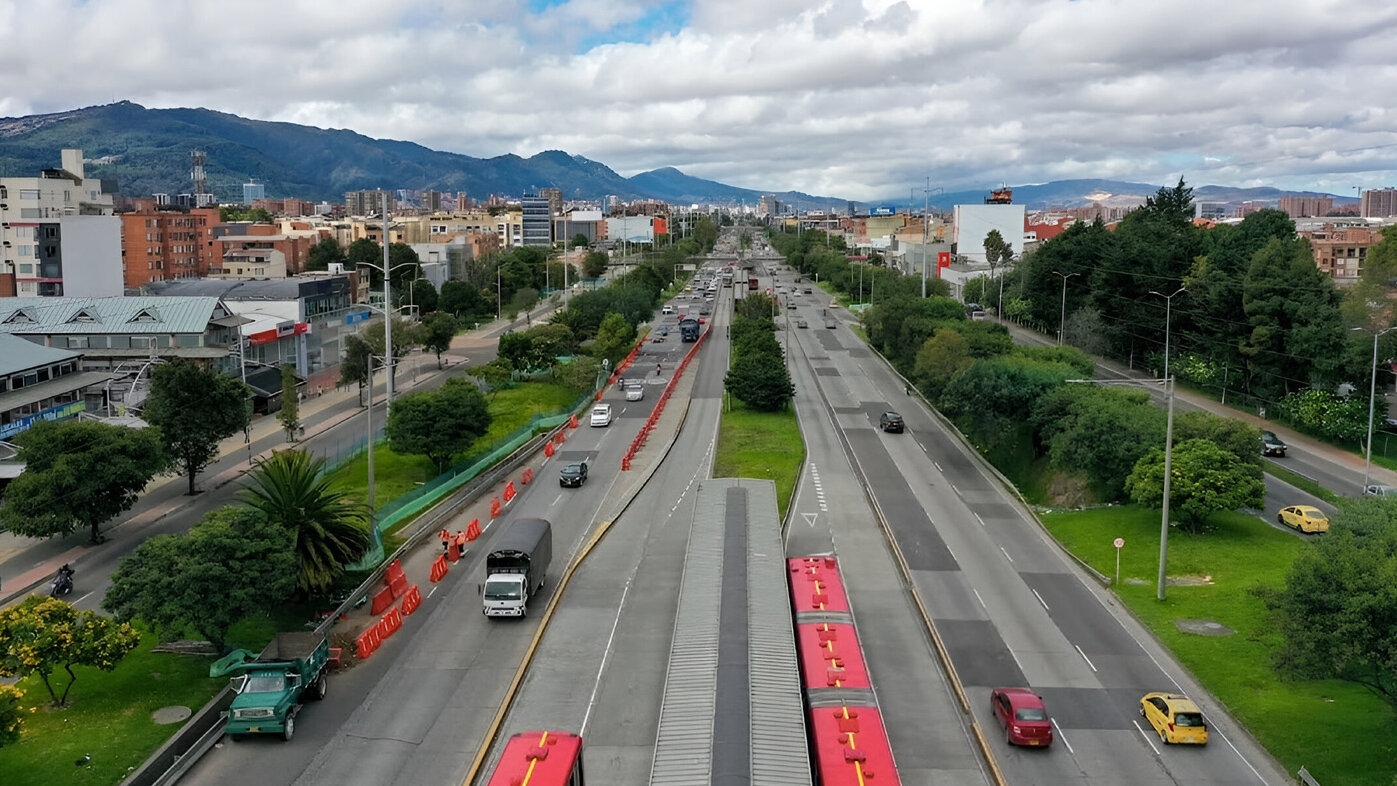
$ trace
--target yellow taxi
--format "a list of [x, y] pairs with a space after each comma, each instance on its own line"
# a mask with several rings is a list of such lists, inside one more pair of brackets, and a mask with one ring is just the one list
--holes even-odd
[[1140, 704], [1140, 713], [1151, 725], [1164, 743], [1206, 744], [1208, 736], [1206, 724], [1199, 708], [1195, 703], [1183, 695], [1161, 692], [1151, 692], [1142, 697]]
[[1329, 530], [1329, 519], [1324, 512], [1312, 506], [1299, 505], [1284, 507], [1277, 514], [1278, 523], [1294, 528], [1305, 533], [1323, 533]]

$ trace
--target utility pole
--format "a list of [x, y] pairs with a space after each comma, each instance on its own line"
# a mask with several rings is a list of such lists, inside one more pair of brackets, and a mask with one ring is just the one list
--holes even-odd
[[[385, 412], [391, 407], [394, 390], [394, 371], [392, 339], [392, 316], [389, 249], [390, 243], [390, 231], [387, 192], [380, 191], [383, 214], [383, 253], [385, 329], [385, 361], [387, 372]], [[370, 388], [370, 400], [372, 392]]]
[[927, 272], [929, 212], [929, 204], [930, 180], [928, 175], [926, 188], [924, 192], [923, 237], [922, 247], [921, 296], [924, 300], [927, 296]]

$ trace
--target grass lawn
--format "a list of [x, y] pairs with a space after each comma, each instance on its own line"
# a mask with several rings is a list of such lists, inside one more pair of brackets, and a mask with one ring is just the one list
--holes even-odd
[[[1296, 554], [1307, 544], [1251, 516], [1232, 512], [1214, 516], [1214, 531], [1199, 536], [1172, 530], [1169, 537], [1168, 574], [1172, 580], [1190, 578], [1204, 583], [1168, 586], [1164, 603], [1156, 600], [1160, 518], [1158, 511], [1126, 506], [1039, 514], [1047, 528], [1067, 548], [1108, 577], [1116, 574], [1113, 538], [1122, 537], [1120, 597], [1215, 697], [1292, 773], [1305, 765], [1320, 783], [1391, 786], [1397, 771], [1397, 744], [1388, 732], [1393, 711], [1363, 688], [1339, 681], [1283, 682], [1270, 669], [1270, 648], [1279, 643], [1264, 618], [1264, 605], [1247, 591], [1257, 585], [1280, 587]], [[1211, 619], [1236, 631], [1230, 636], [1203, 636], [1181, 632], [1173, 622], [1180, 619]]]
[[[56, 783], [109, 786], [119, 782], [176, 731], [182, 724], [156, 725], [150, 714], [161, 707], [179, 705], [198, 711], [228, 680], [207, 678], [210, 658], [149, 652], [157, 637], [143, 630], [141, 643], [111, 673], [88, 667], [74, 667], [78, 679], [70, 694], [70, 707], [52, 709], [45, 688], [36, 676], [18, 683], [25, 692], [25, 706], [37, 708], [25, 718], [21, 741], [0, 749], [0, 781], [9, 786], [51, 786]], [[61, 668], [51, 677], [60, 696], [68, 677]], [[90, 753], [91, 762], [77, 767], [75, 761]]]
[[779, 514], [783, 519], [790, 503], [804, 458], [804, 446], [793, 409], [772, 413], [752, 411], [735, 402], [733, 410], [722, 415], [713, 469], [713, 477], [767, 479], [775, 482]]
[[[468, 454], [493, 444], [525, 425], [535, 416], [560, 413], [578, 398], [578, 393], [550, 383], [528, 382], [511, 389], [498, 391], [487, 399], [492, 418], [491, 427], [463, 453]], [[375, 503], [378, 508], [438, 476], [435, 467], [425, 456], [395, 453], [381, 442], [375, 450]], [[332, 481], [359, 500], [367, 501], [367, 457], [361, 455], [342, 466], [332, 477]]]

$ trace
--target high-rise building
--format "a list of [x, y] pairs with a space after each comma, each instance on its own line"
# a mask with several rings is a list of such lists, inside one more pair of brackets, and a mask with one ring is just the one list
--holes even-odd
[[172, 209], [156, 209], [157, 205], [148, 202], [133, 211], [120, 214], [121, 226], [121, 256], [125, 288], [138, 288], [150, 282], [207, 276], [218, 261], [218, 250], [213, 242], [214, 228], [221, 221], [218, 208], [194, 208], [187, 211]]
[[562, 190], [558, 188], [543, 188], [539, 190], [538, 195], [547, 199], [549, 204], [550, 212], [550, 217], [561, 215], [563, 211], [563, 199]]
[[1279, 199], [1279, 209], [1284, 212], [1292, 218], [1325, 216], [1333, 210], [1334, 201], [1332, 197], [1326, 196], [1287, 196]]
[[547, 247], [552, 245], [552, 229], [551, 212], [548, 198], [544, 196], [536, 196], [521, 198], [522, 216], [521, 246], [538, 246]]
[[260, 184], [256, 183], [250, 179], [248, 183], [243, 184], [242, 189], [243, 195], [242, 204], [247, 205], [251, 205], [257, 200], [266, 198], [266, 193], [265, 184]]
[[1363, 191], [1360, 200], [1360, 216], [1367, 218], [1379, 218], [1397, 215], [1397, 190], [1392, 187], [1388, 187], [1381, 189], [1372, 189]]
[[390, 214], [396, 210], [396, 202], [391, 192], [376, 190], [348, 191], [345, 196], [346, 215], [357, 216], [380, 215], [385, 211], [385, 199], [386, 201], [386, 209]]
[[441, 192], [434, 190], [427, 190], [422, 192], [421, 205], [423, 211], [428, 214], [434, 214], [442, 211], [443, 196]]
[[85, 178], [82, 150], [64, 149], [61, 153], [61, 168], [43, 170], [38, 177], [0, 178], [0, 296], [114, 296], [121, 295], [120, 220], [113, 215], [113, 196], [103, 192], [100, 179]]

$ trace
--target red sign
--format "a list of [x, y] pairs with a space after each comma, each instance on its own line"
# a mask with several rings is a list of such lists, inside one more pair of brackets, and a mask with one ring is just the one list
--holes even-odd
[[938, 267], [949, 267], [951, 264], [951, 252], [938, 252]]
[[655, 234], [667, 234], [667, 221], [663, 218], [655, 218], [653, 221], [653, 230]]
[[284, 323], [276, 328], [256, 333], [249, 336], [249, 344], [254, 346], [272, 343], [289, 336], [306, 334], [310, 333], [310, 323]]

